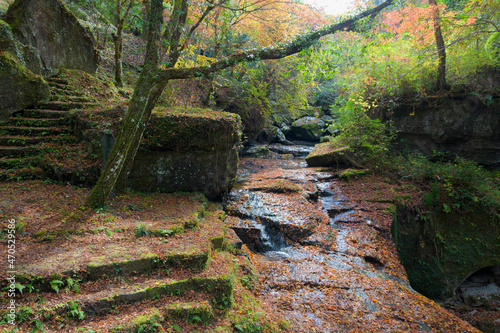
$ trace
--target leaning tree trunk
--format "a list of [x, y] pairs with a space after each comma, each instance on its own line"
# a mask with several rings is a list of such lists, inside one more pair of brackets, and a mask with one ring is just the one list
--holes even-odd
[[437, 5], [436, 0], [428, 0], [429, 5], [431, 6], [432, 12], [432, 17], [437, 50], [439, 60], [438, 67], [438, 73], [436, 82], [436, 86], [437, 90], [444, 90], [446, 87], [446, 52], [444, 40], [441, 29], [439, 9]]
[[145, 78], [144, 82], [138, 85], [135, 91], [127, 112], [123, 120], [115, 143], [112, 149], [104, 170], [93, 190], [87, 199], [86, 205], [92, 207], [102, 207], [112, 191], [127, 158], [133, 159], [135, 156], [127, 157], [137, 151], [137, 147], [133, 147], [141, 139], [145, 126], [141, 126], [143, 122], [147, 108], [150, 92], [154, 84], [151, 78]]
[[86, 201], [86, 205], [92, 207], [102, 207], [112, 191], [119, 177], [125, 163], [128, 158], [133, 160], [145, 128], [144, 123], [147, 123], [148, 109], [148, 104], [151, 110], [154, 105], [150, 101], [151, 93], [157, 83], [156, 79], [159, 60], [159, 42], [161, 37], [162, 15], [162, 6], [163, 0], [152, 0], [150, 20], [150, 27], [148, 33], [148, 41], [143, 71], [142, 70], [127, 111], [120, 127], [120, 130], [105, 167], [97, 183]]
[[134, 137], [134, 142], [131, 143], [131, 149], [133, 149], [127, 156], [120, 174], [116, 182], [115, 186], [116, 192], [123, 192], [126, 187], [126, 183], [134, 162], [135, 156], [140, 146], [140, 142], [143, 134], [145, 130], [153, 109], [158, 99], [166, 86], [169, 81], [156, 85], [150, 93], [150, 95], [146, 109], [141, 120], [140, 126], [137, 130], [142, 134]]

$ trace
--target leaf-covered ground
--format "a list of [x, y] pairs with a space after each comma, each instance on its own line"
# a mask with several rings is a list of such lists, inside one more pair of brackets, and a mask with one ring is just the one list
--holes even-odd
[[[81, 207], [89, 190], [60, 184], [50, 184], [39, 181], [0, 182], [0, 217], [3, 224], [12, 219], [16, 221], [16, 240], [15, 267], [18, 273], [16, 284], [17, 328], [23, 333], [42, 325], [47, 332], [74, 332], [81, 328], [97, 332], [109, 332], [118, 326], [149, 318], [142, 328], [158, 323], [157, 331], [189, 332], [196, 331], [210, 332], [254, 325], [277, 329], [281, 320], [263, 314], [269, 312], [255, 298], [250, 291], [255, 283], [254, 273], [246, 258], [231, 245], [235, 239], [223, 224], [224, 213], [219, 203], [208, 202], [203, 195], [195, 193], [155, 194], [126, 193], [113, 198], [105, 209], [95, 211]], [[166, 315], [168, 307], [180, 306], [188, 309], [191, 305], [208, 307], [212, 317], [205, 318], [202, 314], [189, 314], [182, 316]], [[2, 286], [1, 301], [5, 304], [10, 301], [6, 280], [9, 269], [7, 260], [2, 260], [0, 266]], [[209, 285], [227, 281], [233, 290], [221, 293]], [[187, 286], [167, 292], [157, 286], [180, 283], [188, 280]], [[4, 224], [0, 246], [2, 253], [7, 254], [8, 238]], [[6, 320], [6, 312], [2, 309], [1, 330], [14, 329]], [[215, 246], [212, 239], [225, 236], [225, 243]], [[140, 291], [149, 289], [158, 291], [144, 298]], [[165, 312], [161, 321], [154, 315], [159, 311]], [[124, 302], [106, 303], [108, 299], [128, 300]], [[78, 319], [81, 310], [82, 319]]]

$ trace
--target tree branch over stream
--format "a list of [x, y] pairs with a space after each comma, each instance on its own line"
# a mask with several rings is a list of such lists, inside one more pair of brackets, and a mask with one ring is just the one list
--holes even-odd
[[285, 45], [281, 46], [266, 47], [244, 51], [234, 54], [226, 58], [204, 66], [188, 68], [171, 68], [159, 70], [157, 81], [159, 83], [170, 80], [186, 79], [206, 76], [246, 61], [252, 61], [280, 59], [301, 52], [309, 47], [320, 38], [326, 35], [332, 34], [338, 31], [349, 31], [354, 29], [357, 21], [375, 14], [392, 4], [394, 0], [389, 0], [374, 8], [363, 12], [349, 19], [311, 32], [299, 37]]

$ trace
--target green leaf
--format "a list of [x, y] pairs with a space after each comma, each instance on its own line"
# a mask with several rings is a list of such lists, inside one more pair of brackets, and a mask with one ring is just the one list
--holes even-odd
[[449, 205], [445, 204], [443, 204], [443, 209], [445, 213], [451, 213], [451, 207]]
[[59, 292], [59, 285], [62, 285], [63, 283], [62, 281], [58, 280], [54, 280], [50, 281], [51, 288], [55, 291], [56, 291], [57, 295]]

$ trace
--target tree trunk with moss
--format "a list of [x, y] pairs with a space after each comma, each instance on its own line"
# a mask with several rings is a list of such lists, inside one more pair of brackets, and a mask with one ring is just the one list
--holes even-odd
[[[86, 205], [92, 207], [102, 207], [118, 180], [121, 189], [123, 188], [137, 151], [148, 120], [160, 94], [170, 80], [203, 77], [211, 77], [213, 73], [245, 61], [254, 61], [270, 59], [280, 59], [299, 52], [309, 47], [321, 37], [339, 31], [352, 30], [356, 21], [379, 12], [386, 7], [392, 4], [393, 0], [388, 0], [376, 7], [361, 13], [352, 18], [303, 35], [283, 46], [277, 47], [270, 47], [240, 52], [205, 66], [190, 68], [174, 68], [182, 50], [187, 46], [180, 41], [188, 39], [195, 29], [186, 29], [188, 0], [173, 0], [174, 4], [171, 17], [162, 36], [161, 34], [163, 22], [163, 0], [151, 0], [148, 16], [150, 20], [149, 24], [145, 62], [127, 112], [122, 122], [119, 133], [101, 177], [86, 201]], [[162, 38], [166, 40], [170, 48], [167, 56], [166, 67], [160, 68], [160, 47]], [[193, 26], [198, 26], [209, 11], [216, 7], [210, 4], [198, 23]], [[187, 37], [181, 34], [189, 30]]]

